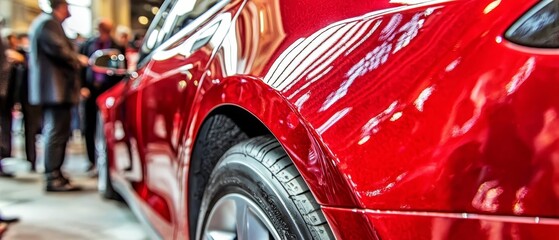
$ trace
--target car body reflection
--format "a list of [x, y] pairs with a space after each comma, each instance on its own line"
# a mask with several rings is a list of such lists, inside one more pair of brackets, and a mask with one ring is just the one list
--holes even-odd
[[[317, 204], [329, 228], [338, 239], [553, 239], [559, 229], [559, 84], [558, 51], [550, 46], [529, 46], [513, 42], [506, 32], [535, 6], [548, 3], [546, 10], [557, 6], [557, 1], [508, 1], [482, 0], [460, 1], [408, 0], [361, 1], [333, 0], [318, 4], [314, 1], [219, 0], [189, 25], [176, 28], [171, 24], [156, 24], [147, 39], [137, 75], [104, 95], [99, 102], [105, 118], [113, 177], [142, 209], [162, 238], [188, 239], [203, 235], [204, 216], [213, 215], [202, 211], [216, 202], [204, 202], [207, 184], [220, 183], [211, 174], [226, 151], [235, 144], [264, 136], [273, 137], [294, 165], [286, 167], [299, 175], [288, 181], [307, 184], [310, 193], [304, 195]], [[161, 9], [168, 10], [172, 22], [180, 18], [182, 9], [165, 8], [174, 1], [167, 1]], [[245, 236], [227, 232], [227, 236]]]

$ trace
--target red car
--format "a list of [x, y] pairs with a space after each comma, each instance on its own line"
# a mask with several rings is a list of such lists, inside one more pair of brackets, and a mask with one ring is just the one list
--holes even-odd
[[[299, 0], [169, 0], [164, 3], [151, 25], [140, 53], [139, 70], [98, 99], [102, 128], [98, 140], [101, 191], [107, 197], [123, 197], [142, 219], [146, 219], [158, 238], [173, 239], [557, 239], [559, 230], [559, 0], [511, 0], [327, 0], [321, 1]], [[112, 66], [119, 58], [106, 53], [98, 59], [97, 69], [116, 71]]]

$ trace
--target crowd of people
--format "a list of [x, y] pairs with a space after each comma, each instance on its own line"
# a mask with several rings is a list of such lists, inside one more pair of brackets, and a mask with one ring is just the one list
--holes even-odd
[[[112, 38], [113, 24], [109, 19], [100, 19], [97, 24], [98, 34], [88, 39], [71, 41], [65, 34], [61, 24], [70, 16], [67, 0], [50, 0], [52, 12], [40, 14], [32, 23], [28, 33], [0, 36], [0, 98], [0, 177], [13, 178], [14, 174], [4, 171], [1, 160], [11, 156], [12, 111], [16, 105], [23, 115], [26, 157], [31, 166], [31, 171], [36, 171], [36, 134], [42, 134], [44, 145], [44, 162], [45, 192], [61, 192], [80, 191], [80, 187], [73, 184], [61, 170], [65, 157], [66, 145], [71, 136], [72, 130], [71, 122], [76, 113], [73, 109], [82, 101], [84, 109], [83, 124], [87, 154], [90, 164], [88, 171], [95, 171], [95, 151], [94, 136], [97, 124], [97, 112], [96, 97], [120, 81], [122, 77], [108, 75], [92, 71], [88, 64], [89, 58], [96, 50], [109, 48], [118, 49], [123, 53], [136, 46], [129, 44], [128, 38], [129, 34], [126, 29], [117, 28], [117, 38]], [[16, 217], [8, 217], [0, 215], [0, 235], [5, 231], [7, 224], [19, 221]]]

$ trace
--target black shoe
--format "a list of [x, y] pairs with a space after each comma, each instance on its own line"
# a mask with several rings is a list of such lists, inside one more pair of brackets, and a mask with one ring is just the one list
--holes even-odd
[[13, 178], [14, 176], [14, 174], [3, 172], [1, 169], [0, 171], [0, 177], [9, 178]]
[[19, 218], [15, 217], [12, 217], [0, 216], [0, 223], [15, 223], [19, 221]]
[[72, 185], [68, 180], [63, 178], [58, 178], [60, 179], [51, 180], [47, 182], [46, 191], [49, 192], [70, 192], [81, 191], [82, 189], [81, 187]]

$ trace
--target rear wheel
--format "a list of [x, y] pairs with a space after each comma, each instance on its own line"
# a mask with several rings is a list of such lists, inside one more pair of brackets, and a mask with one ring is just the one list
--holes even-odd
[[297, 170], [278, 142], [270, 136], [264, 136], [245, 141], [233, 147], [225, 153], [214, 169], [212, 173], [203, 198], [199, 216], [196, 239], [334, 239], [330, 229], [318, 204]]
[[98, 170], [98, 190], [104, 198], [108, 199], [119, 200], [123, 200], [120, 196], [114, 189], [110, 178], [109, 165], [107, 155], [107, 146], [106, 137], [104, 133], [104, 121], [99, 113], [97, 119], [97, 124], [95, 138], [95, 150], [96, 162]]

